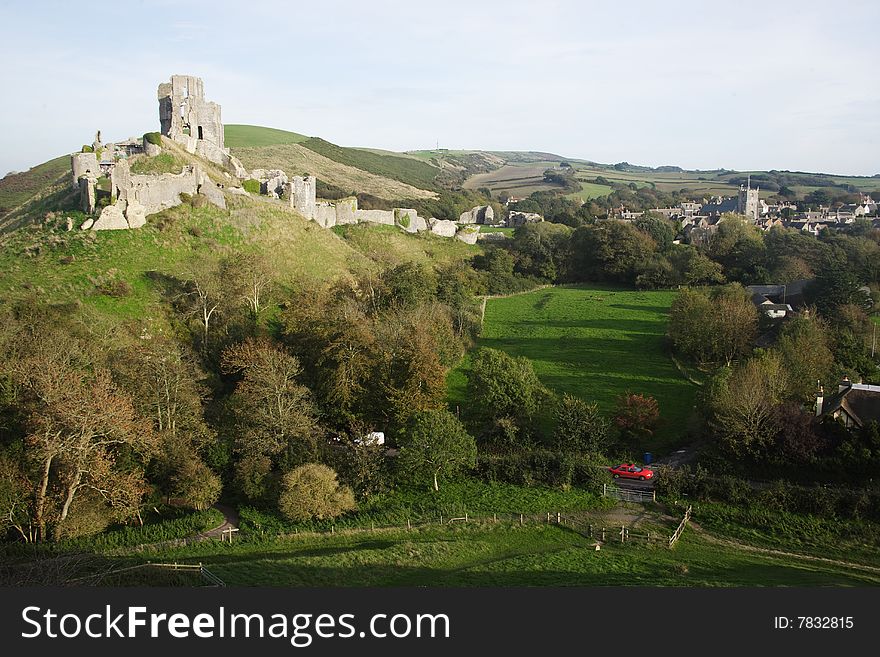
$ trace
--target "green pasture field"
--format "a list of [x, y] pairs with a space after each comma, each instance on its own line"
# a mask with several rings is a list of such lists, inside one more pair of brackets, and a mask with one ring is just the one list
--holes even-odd
[[[488, 300], [482, 333], [477, 346], [496, 348], [515, 356], [524, 356], [530, 359], [540, 380], [557, 394], [569, 393], [585, 400], [597, 402], [604, 412], [612, 413], [617, 398], [627, 392], [647, 394], [658, 399], [662, 426], [639, 447], [657, 453], [667, 452], [681, 444], [694, 406], [695, 387], [680, 374], [668, 354], [665, 338], [668, 311], [676, 293], [672, 291], [637, 291], [609, 286], [588, 285], [544, 289], [520, 295]], [[466, 381], [468, 362], [466, 358], [448, 377], [450, 405], [466, 407]]]
[[241, 541], [234, 544], [211, 542], [141, 555], [141, 559], [202, 563], [228, 585], [313, 586], [687, 586], [833, 586], [874, 585], [880, 582], [880, 574], [862, 571], [847, 566], [752, 552], [713, 542], [688, 529], [673, 550], [656, 541], [650, 546], [633, 542], [621, 545], [609, 540], [599, 552], [594, 549], [595, 541], [563, 526], [493, 522], [435, 525], [422, 528], [297, 535], [264, 541]]

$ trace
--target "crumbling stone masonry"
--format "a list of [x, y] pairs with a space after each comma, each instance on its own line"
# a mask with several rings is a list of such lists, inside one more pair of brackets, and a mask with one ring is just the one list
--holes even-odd
[[180, 144], [190, 153], [196, 154], [233, 171], [238, 178], [243, 179], [247, 177], [247, 173], [239, 160], [230, 154], [229, 149], [224, 147], [224, 129], [221, 119], [221, 109], [219, 104], [205, 100], [203, 81], [198, 77], [186, 75], [172, 75], [170, 82], [160, 84], [158, 88], [159, 110], [161, 133]]
[[466, 224], [492, 224], [494, 221], [494, 211], [492, 207], [488, 205], [484, 206], [478, 206], [461, 214], [459, 219], [459, 223]]

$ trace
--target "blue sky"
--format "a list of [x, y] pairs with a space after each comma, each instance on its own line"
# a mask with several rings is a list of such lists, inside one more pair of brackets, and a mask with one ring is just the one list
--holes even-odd
[[28, 167], [91, 142], [97, 128], [108, 141], [158, 129], [156, 86], [175, 72], [202, 76], [208, 98], [222, 104], [224, 122], [266, 125], [323, 137], [338, 144], [403, 150], [433, 147], [547, 151], [602, 162], [626, 161], [653, 166], [675, 164], [689, 168], [784, 169], [870, 175], [880, 172], [880, 4], [875, 0], [724, 2], [545, 0], [399, 2], [385, 1], [176, 1], [54, 2], [0, 0], [0, 51], [5, 99], [0, 105], [0, 174]]

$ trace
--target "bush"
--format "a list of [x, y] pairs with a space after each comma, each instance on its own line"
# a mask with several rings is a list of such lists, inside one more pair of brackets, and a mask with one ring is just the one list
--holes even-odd
[[104, 283], [98, 288], [99, 292], [104, 295], [116, 298], [120, 298], [130, 296], [133, 291], [131, 286], [126, 280], [112, 280]]
[[293, 469], [284, 475], [278, 505], [283, 515], [289, 519], [303, 521], [315, 518], [320, 520], [337, 517], [356, 508], [353, 492], [349, 487], [339, 485], [335, 471], [325, 465], [310, 463]]
[[261, 192], [261, 185], [259, 181], [254, 179], [250, 179], [243, 181], [242, 186], [244, 190], [250, 193], [259, 195]]
[[94, 148], [90, 145], [83, 145], [81, 151], [83, 153], [90, 153], [94, 152]]
[[143, 139], [148, 143], [158, 146], [162, 146], [161, 135], [159, 132], [148, 132], [143, 135]]

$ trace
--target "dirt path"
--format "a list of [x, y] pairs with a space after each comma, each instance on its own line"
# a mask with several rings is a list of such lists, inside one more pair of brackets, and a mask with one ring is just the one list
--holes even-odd
[[873, 573], [880, 574], [880, 567], [877, 567], [859, 563], [810, 555], [806, 554], [789, 552], [770, 548], [765, 548], [739, 542], [733, 539], [719, 537], [710, 533], [692, 520], [686, 530], [691, 529], [711, 543], [735, 548], [744, 551], [782, 557], [799, 559], [840, 566], [856, 570], [861, 570]]

